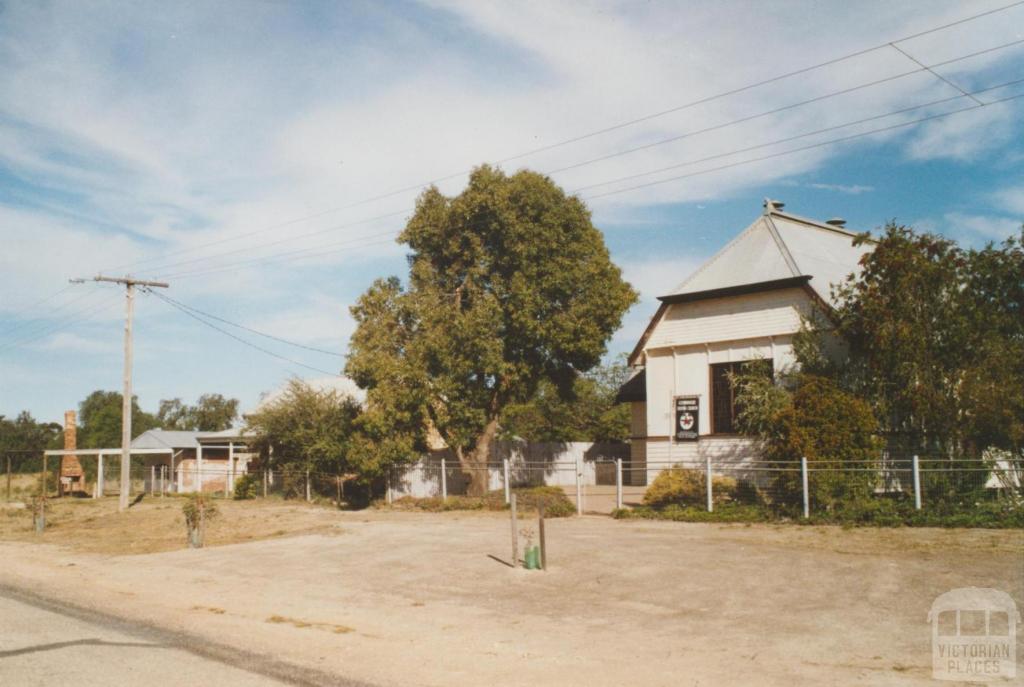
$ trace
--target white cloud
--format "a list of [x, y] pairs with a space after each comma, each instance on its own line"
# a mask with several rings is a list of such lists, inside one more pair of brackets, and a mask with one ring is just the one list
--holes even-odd
[[852, 195], [858, 195], [874, 191], [875, 187], [868, 185], [861, 185], [857, 184], [851, 185], [816, 183], [809, 183], [808, 186], [815, 189], [832, 191]]
[[1009, 213], [1013, 213], [1020, 217], [1024, 217], [1024, 185], [1004, 188], [991, 194], [991, 198], [998, 208]]
[[968, 237], [972, 234], [985, 240], [1000, 241], [1020, 232], [1022, 221], [1017, 219], [984, 215], [972, 215], [961, 213], [947, 213], [944, 217], [950, 232], [956, 235], [964, 235], [965, 230], [969, 232]]

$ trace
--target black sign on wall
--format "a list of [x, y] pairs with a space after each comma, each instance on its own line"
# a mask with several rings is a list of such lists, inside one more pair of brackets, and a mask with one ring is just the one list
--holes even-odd
[[674, 434], [676, 441], [697, 441], [699, 437], [699, 397], [693, 396], [677, 397], [675, 401], [675, 427]]

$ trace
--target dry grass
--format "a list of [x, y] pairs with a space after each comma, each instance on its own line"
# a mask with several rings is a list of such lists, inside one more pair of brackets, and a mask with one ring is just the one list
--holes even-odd
[[[0, 509], [0, 540], [42, 542], [67, 546], [76, 551], [119, 555], [153, 553], [186, 548], [186, 529], [182, 509], [183, 499], [174, 497], [147, 497], [124, 513], [117, 513], [118, 500], [114, 496], [98, 500], [74, 498], [51, 499], [47, 517], [47, 529], [41, 537], [33, 532], [31, 515], [27, 509], [10, 506]], [[219, 546], [258, 540], [315, 533], [326, 534], [341, 532], [336, 513], [328, 508], [296, 502], [217, 500], [219, 516], [207, 525], [205, 542], [207, 546]]]
[[267, 618], [265, 622], [275, 624], [288, 624], [301, 629], [309, 628], [332, 632], [335, 634], [345, 634], [353, 631], [353, 628], [343, 625], [328, 623], [302, 620], [278, 615], [275, 614]]

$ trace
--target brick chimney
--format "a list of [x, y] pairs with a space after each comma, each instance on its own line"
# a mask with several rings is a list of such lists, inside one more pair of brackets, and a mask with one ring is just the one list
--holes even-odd
[[77, 436], [76, 413], [74, 410], [67, 410], [64, 415], [64, 450], [77, 450]]
[[[84, 492], [84, 472], [77, 456], [73, 455], [61, 455], [58, 495], [62, 495], [77, 492]], [[73, 409], [65, 412], [64, 419], [64, 450], [73, 451], [77, 449], [77, 436], [76, 413]]]

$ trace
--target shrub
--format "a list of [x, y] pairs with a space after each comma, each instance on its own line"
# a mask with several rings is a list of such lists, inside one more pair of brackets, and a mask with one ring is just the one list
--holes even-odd
[[[683, 505], [703, 504], [706, 500], [706, 484], [705, 473], [701, 470], [686, 468], [677, 465], [660, 473], [648, 488], [643, 499], [645, 505], [661, 509], [672, 504]], [[714, 503], [723, 503], [733, 500], [737, 493], [738, 485], [734, 478], [723, 476], [712, 476], [712, 485]]]
[[203, 544], [206, 523], [218, 515], [217, 507], [209, 495], [198, 492], [189, 495], [182, 507], [188, 534], [188, 543], [191, 548], [201, 548]]
[[239, 500], [246, 500], [256, 498], [259, 492], [260, 482], [258, 475], [247, 473], [235, 480], [234, 485], [234, 499]]

